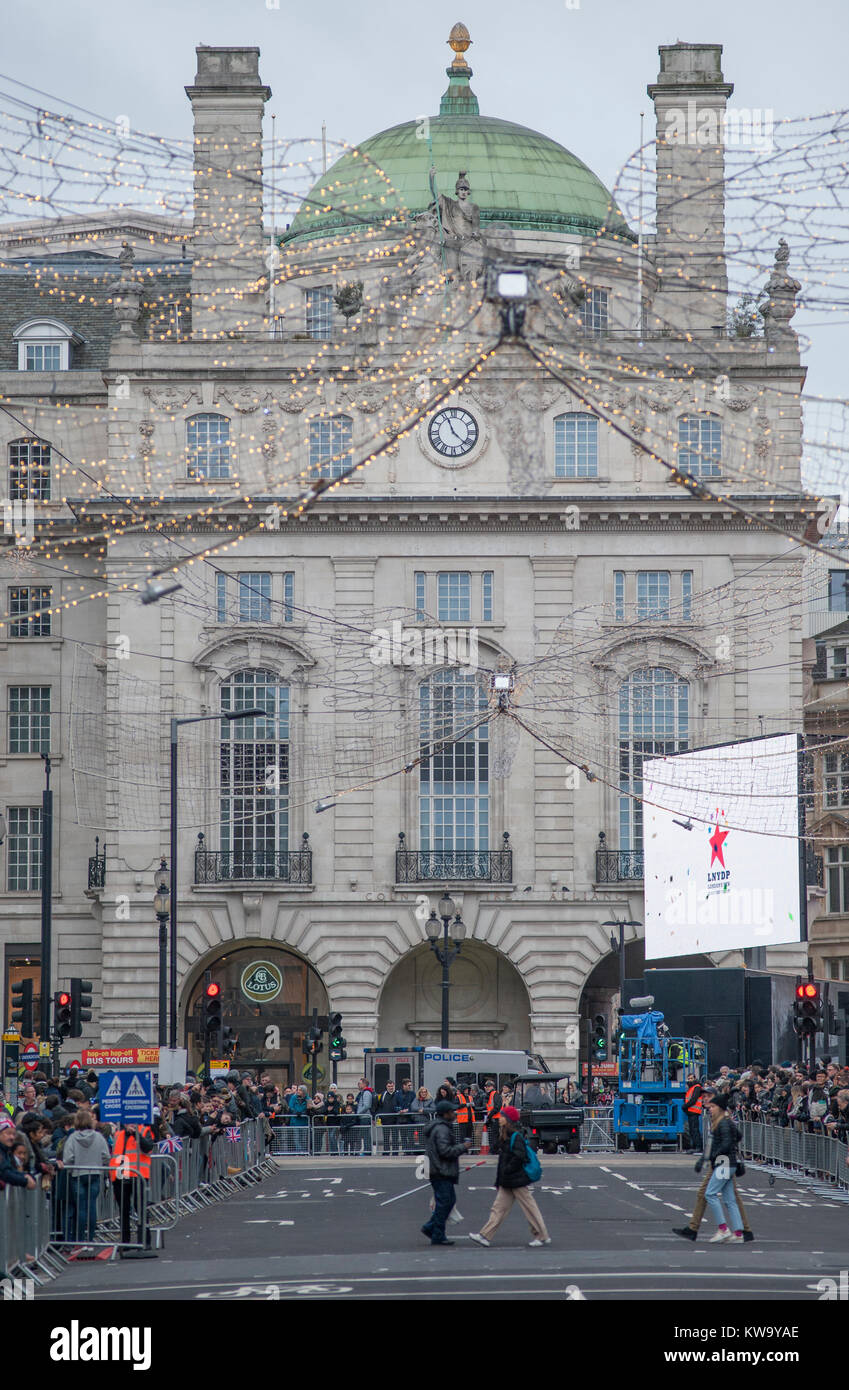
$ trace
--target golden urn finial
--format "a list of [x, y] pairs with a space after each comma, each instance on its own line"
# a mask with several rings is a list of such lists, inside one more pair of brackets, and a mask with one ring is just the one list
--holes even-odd
[[467, 27], [462, 22], [457, 22], [452, 29], [447, 42], [456, 55], [452, 64], [452, 69], [459, 71], [468, 71], [468, 65], [463, 55], [472, 43]]

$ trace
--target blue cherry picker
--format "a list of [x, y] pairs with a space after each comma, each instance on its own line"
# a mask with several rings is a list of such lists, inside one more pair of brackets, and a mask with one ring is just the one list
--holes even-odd
[[618, 1149], [626, 1149], [633, 1142], [635, 1150], [647, 1152], [653, 1143], [678, 1145], [678, 1138], [688, 1130], [683, 1104], [689, 1074], [694, 1073], [700, 1081], [707, 1076], [707, 1045], [703, 1039], [695, 1037], [671, 1037], [662, 1012], [653, 1010], [653, 995], [630, 1000], [630, 1008], [644, 1011], [621, 1014], [618, 1041], [618, 1093], [614, 1103], [613, 1126]]

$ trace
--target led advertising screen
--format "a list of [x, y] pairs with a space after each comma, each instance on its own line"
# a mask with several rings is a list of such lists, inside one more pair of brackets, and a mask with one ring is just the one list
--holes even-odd
[[782, 734], [649, 759], [643, 763], [643, 802], [646, 959], [652, 959], [798, 942], [805, 939], [804, 852], [799, 836], [799, 736]]

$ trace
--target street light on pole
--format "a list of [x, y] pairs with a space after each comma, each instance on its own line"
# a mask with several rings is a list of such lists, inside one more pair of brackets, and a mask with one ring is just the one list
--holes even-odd
[[602, 923], [603, 926], [618, 928], [618, 938], [611, 932], [610, 937], [611, 949], [619, 953], [619, 972], [620, 1016], [625, 1010], [625, 950], [624, 933], [626, 927], [640, 927], [641, 923], [630, 920], [621, 921], [616, 919]]
[[[442, 992], [441, 1047], [449, 1048], [449, 1010], [450, 966], [461, 951], [466, 929], [454, 902], [446, 888], [438, 903], [438, 913], [432, 910], [425, 927], [430, 948], [442, 966]], [[440, 918], [442, 925], [442, 945], [439, 944], [440, 930]]]
[[241, 719], [270, 717], [267, 709], [252, 708], [205, 715], [178, 718], [172, 717], [170, 724], [171, 741], [170, 746], [170, 852], [171, 874], [170, 914], [171, 928], [170, 953], [170, 1038], [169, 1045], [172, 1050], [177, 1047], [177, 943], [179, 886], [177, 837], [178, 825], [177, 795], [178, 739], [179, 728], [184, 725], [214, 720], [230, 722]]
[[159, 922], [159, 978], [158, 993], [159, 1015], [158, 1040], [160, 1048], [165, 1048], [167, 1040], [166, 1011], [167, 934], [167, 924], [170, 913], [170, 878], [164, 857], [154, 875], [154, 882], [156, 890], [153, 902], [154, 911]]

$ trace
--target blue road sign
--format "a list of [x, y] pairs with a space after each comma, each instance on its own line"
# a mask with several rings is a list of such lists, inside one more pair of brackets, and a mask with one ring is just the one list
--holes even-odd
[[101, 1122], [121, 1125], [134, 1124], [150, 1125], [153, 1119], [154, 1095], [153, 1072], [149, 1070], [131, 1070], [123, 1069], [100, 1072], [98, 1096]]

